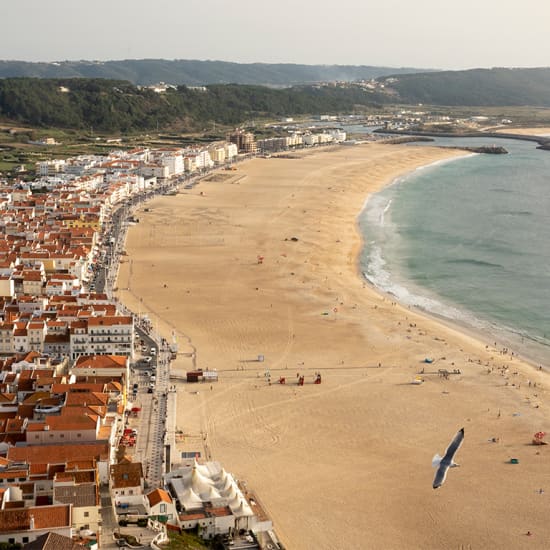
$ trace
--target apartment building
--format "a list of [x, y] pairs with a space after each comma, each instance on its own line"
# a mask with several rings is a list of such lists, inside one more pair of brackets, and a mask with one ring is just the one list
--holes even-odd
[[84, 356], [97, 354], [104, 355], [116, 355], [133, 357], [133, 342], [134, 324], [132, 316], [98, 316], [73, 321], [70, 326], [70, 356], [74, 359]]
[[254, 136], [251, 132], [246, 132], [242, 130], [237, 130], [231, 133], [227, 137], [227, 141], [236, 145], [239, 152], [248, 153], [255, 153], [257, 148]]

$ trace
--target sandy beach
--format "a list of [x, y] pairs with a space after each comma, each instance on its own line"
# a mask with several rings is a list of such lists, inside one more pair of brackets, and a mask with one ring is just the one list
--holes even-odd
[[546, 127], [536, 127], [532, 128], [500, 128], [495, 131], [501, 133], [506, 133], [520, 135], [520, 136], [527, 135], [539, 136], [543, 137], [550, 136], [550, 128]]
[[[153, 200], [138, 215], [140, 222], [130, 229], [118, 280], [118, 298], [136, 312], [148, 314], [157, 329], [169, 340], [175, 332], [180, 352], [173, 368], [183, 373], [195, 366], [219, 370], [219, 383], [198, 387], [178, 382], [177, 427], [192, 439], [205, 435], [210, 456], [254, 489], [273, 521], [277, 533], [288, 550], [495, 548], [550, 548], [548, 521], [550, 472], [549, 447], [530, 445], [533, 433], [548, 428], [548, 375], [498, 347], [395, 303], [369, 286], [360, 275], [357, 257], [362, 245], [356, 222], [367, 196], [412, 169], [465, 152], [403, 145], [366, 144], [353, 147], [341, 146], [293, 154], [291, 158], [256, 159], [239, 164], [236, 172], [219, 171], [192, 189]], [[460, 427], [465, 427], [465, 441], [456, 458], [462, 466], [451, 471], [443, 488], [433, 490], [432, 456], [443, 452]], [[424, 368], [422, 385], [410, 384]], [[441, 378], [439, 369], [461, 372]], [[296, 385], [298, 374], [306, 376], [304, 387]], [[322, 385], [312, 384], [316, 373], [321, 373]]]

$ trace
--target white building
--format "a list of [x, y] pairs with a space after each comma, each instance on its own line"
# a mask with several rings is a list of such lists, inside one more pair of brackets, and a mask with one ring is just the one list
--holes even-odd
[[165, 475], [165, 485], [171, 489], [171, 494], [175, 495], [182, 509], [178, 518], [182, 528], [187, 529], [200, 527], [202, 538], [210, 539], [220, 534], [226, 534], [234, 530], [244, 529], [260, 532], [272, 529], [272, 524], [256, 501], [249, 500], [233, 476], [225, 471], [218, 462], [208, 462], [200, 465], [195, 459], [192, 464], [175, 469]]
[[333, 141], [333, 137], [329, 134], [324, 132], [323, 133], [317, 134], [318, 142], [320, 144], [325, 144], [330, 143]]
[[289, 136], [289, 147], [297, 147], [303, 145], [303, 136], [300, 134], [294, 133]]
[[319, 143], [319, 138], [317, 134], [308, 134], [303, 136], [303, 144], [307, 146], [311, 146], [316, 145]]
[[10, 275], [0, 275], [0, 296], [5, 297], [14, 297], [15, 291], [14, 282]]
[[146, 495], [146, 507], [148, 516], [157, 519], [164, 519], [173, 524], [177, 524], [177, 511], [174, 503], [169, 493], [162, 489], [156, 489]]
[[64, 172], [65, 164], [65, 160], [61, 159], [54, 159], [37, 163], [37, 172], [40, 177], [44, 177], [51, 176]]
[[142, 176], [146, 178], [166, 179], [169, 177], [170, 173], [169, 167], [167, 165], [151, 164], [147, 164], [140, 167], [139, 171]]
[[204, 150], [199, 152], [195, 156], [195, 165], [197, 169], [206, 169], [214, 167], [214, 162], [212, 160], [208, 151]]
[[100, 316], [84, 319], [72, 320], [70, 324], [70, 356], [74, 359], [85, 356], [93, 356], [98, 355], [132, 357], [134, 352], [133, 343], [133, 318], [129, 316]]
[[197, 169], [196, 162], [195, 163], [196, 157], [193, 155], [188, 156], [184, 157], [184, 167], [186, 172], [193, 172]]
[[103, 162], [104, 158], [100, 156], [90, 155], [81, 155], [67, 160], [65, 166], [65, 172], [69, 174], [79, 175], [83, 175], [89, 172], [94, 171], [97, 166]]
[[0, 354], [6, 354], [13, 353], [14, 349], [14, 323], [0, 322]]
[[181, 175], [184, 171], [184, 162], [183, 157], [181, 153], [176, 153], [172, 154], [168, 154], [163, 156], [161, 160], [161, 164], [168, 166], [169, 173], [169, 177], [174, 176]]
[[230, 161], [232, 159], [238, 155], [238, 148], [236, 144], [227, 142], [224, 145], [226, 160]]
[[224, 163], [226, 159], [225, 147], [218, 145], [212, 145], [208, 150], [210, 156], [215, 165], [219, 165]]
[[347, 136], [346, 132], [340, 129], [330, 129], [328, 133], [332, 136], [333, 140], [337, 142], [342, 142], [346, 141]]

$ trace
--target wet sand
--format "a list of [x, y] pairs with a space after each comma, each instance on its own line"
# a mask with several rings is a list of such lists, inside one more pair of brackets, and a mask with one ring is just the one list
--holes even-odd
[[[154, 200], [139, 215], [140, 223], [130, 229], [125, 260], [120, 269], [117, 295], [134, 311], [148, 314], [165, 338], [176, 332], [180, 351], [173, 370], [183, 373], [195, 366], [219, 370], [219, 381], [211, 386], [178, 383], [177, 427], [188, 436], [188, 443], [205, 437], [210, 455], [255, 490], [273, 520], [276, 531], [287, 549], [416, 548], [541, 548], [550, 546], [547, 516], [550, 481], [548, 448], [529, 445], [534, 432], [547, 428], [549, 413], [545, 374], [492, 345], [394, 303], [368, 286], [359, 274], [357, 256], [362, 243], [355, 222], [367, 196], [397, 177], [422, 165], [465, 153], [434, 148], [371, 144], [352, 147], [337, 147], [301, 154], [289, 159], [258, 159], [239, 165], [237, 172], [222, 172], [192, 189]], [[443, 488], [433, 491], [432, 456], [443, 452], [458, 429], [465, 426], [465, 441], [456, 458], [462, 467], [452, 470]], [[438, 375], [440, 369], [461, 371], [446, 378]], [[410, 384], [424, 368], [422, 385]], [[297, 386], [297, 373], [305, 376], [305, 386]], [[312, 384], [316, 373], [321, 372], [322, 385]]]

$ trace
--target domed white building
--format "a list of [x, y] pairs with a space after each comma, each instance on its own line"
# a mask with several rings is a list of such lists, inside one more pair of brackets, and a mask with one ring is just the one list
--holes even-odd
[[175, 469], [164, 475], [165, 486], [172, 496], [179, 504], [179, 524], [184, 529], [190, 529], [198, 527], [203, 538], [210, 539], [219, 534], [226, 534], [243, 529], [258, 532], [272, 530], [272, 524], [255, 498], [250, 499], [250, 493], [229, 473], [222, 468], [219, 462], [214, 462], [199, 463], [195, 458], [192, 464]]

